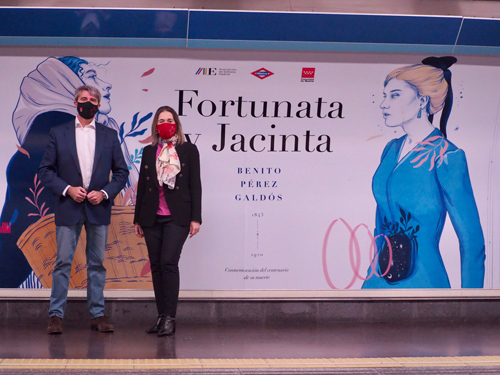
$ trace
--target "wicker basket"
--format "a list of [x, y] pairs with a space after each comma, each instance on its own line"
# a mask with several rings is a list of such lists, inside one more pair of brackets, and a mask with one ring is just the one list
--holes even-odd
[[[111, 223], [109, 227], [104, 264], [107, 271], [106, 284], [105, 289], [152, 289], [152, 285], [146, 246], [144, 240], [139, 238], [135, 235], [133, 221], [135, 206], [113, 206], [111, 216]], [[56, 228], [54, 220], [54, 214], [50, 214], [43, 217], [28, 227], [18, 240], [17, 244], [25, 256], [44, 288], [52, 288], [52, 272], [55, 264], [57, 248], [56, 243]], [[70, 275], [70, 288], [79, 289], [86, 289], [87, 279], [87, 269], [85, 252], [86, 242], [85, 228], [83, 228], [77, 247]]]

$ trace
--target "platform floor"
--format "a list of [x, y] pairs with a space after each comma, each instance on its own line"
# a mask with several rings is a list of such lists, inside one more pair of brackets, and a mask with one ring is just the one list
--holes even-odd
[[114, 322], [117, 331], [109, 335], [90, 330], [89, 320], [65, 325], [63, 335], [49, 335], [45, 333], [46, 323], [45, 319], [38, 324], [23, 325], [20, 321], [0, 326], [0, 374], [13, 373], [24, 374], [45, 373], [114, 374], [188, 373], [199, 374], [263, 374], [310, 373], [333, 374], [348, 373], [373, 374], [500, 374], [500, 324], [490, 323], [434, 324], [332, 324], [326, 325], [296, 323], [280, 325], [228, 324], [224, 325], [206, 324], [184, 324], [179, 319], [176, 336], [160, 338], [146, 334], [143, 326]]

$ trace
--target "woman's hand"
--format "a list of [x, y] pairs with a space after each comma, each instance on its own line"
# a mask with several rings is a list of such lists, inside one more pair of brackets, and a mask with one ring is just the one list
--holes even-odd
[[136, 236], [140, 237], [138, 238], [143, 238], [144, 236], [143, 230], [142, 229], [140, 225], [139, 224], [135, 224], [134, 227], [135, 232]]
[[189, 235], [190, 233], [190, 238], [192, 237], [199, 232], [200, 228], [200, 223], [199, 223], [195, 221], [191, 221], [190, 226], [190, 230]]

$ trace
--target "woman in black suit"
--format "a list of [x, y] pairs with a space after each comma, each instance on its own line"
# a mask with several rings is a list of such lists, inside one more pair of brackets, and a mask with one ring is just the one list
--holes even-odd
[[172, 107], [164, 106], [157, 110], [152, 123], [152, 144], [144, 147], [140, 171], [134, 220], [136, 236], [145, 238], [151, 265], [153, 285], [158, 314], [157, 322], [146, 333], [155, 333], [159, 336], [166, 336], [175, 334], [175, 320], [179, 290], [179, 270], [178, 265], [182, 248], [189, 233], [190, 237], [199, 232], [201, 221], [201, 187], [199, 154], [196, 146], [186, 141], [178, 115]]

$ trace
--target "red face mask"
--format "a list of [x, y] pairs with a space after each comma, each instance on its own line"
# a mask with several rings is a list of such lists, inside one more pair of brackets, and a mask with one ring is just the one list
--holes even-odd
[[171, 138], [176, 134], [177, 128], [176, 124], [174, 123], [164, 123], [160, 124], [157, 124], [157, 130], [159, 134], [159, 135], [162, 139], [167, 140]]

